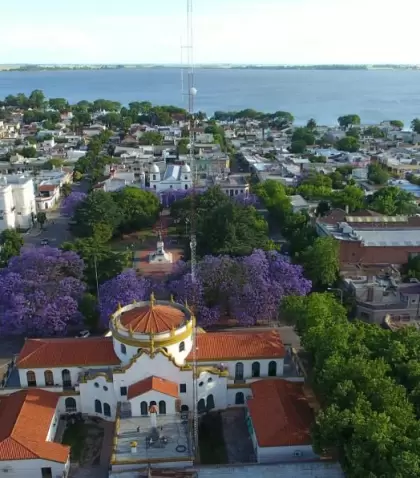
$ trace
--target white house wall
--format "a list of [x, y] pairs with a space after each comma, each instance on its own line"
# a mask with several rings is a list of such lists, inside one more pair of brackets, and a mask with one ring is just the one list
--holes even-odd
[[38, 460], [24, 460], [2, 461], [0, 463], [0, 478], [42, 478], [41, 469], [50, 467], [52, 471], [52, 478], [62, 478], [64, 472], [67, 472], [69, 468], [69, 461], [66, 464], [37, 459]]
[[[129, 400], [131, 404], [131, 410], [132, 416], [138, 417], [141, 416], [141, 403], [146, 402], [149, 410], [151, 402], [155, 401], [159, 410], [159, 402], [164, 401], [166, 405], [166, 415], [174, 415], [176, 412], [175, 404], [176, 398], [167, 395], [162, 393], [151, 390], [151, 391], [145, 393]], [[156, 420], [159, 421], [159, 418]]]
[[238, 363], [243, 363], [244, 377], [245, 380], [253, 378], [252, 375], [252, 364], [255, 362], [259, 362], [260, 366], [260, 376], [255, 378], [255, 379], [268, 377], [268, 369], [269, 363], [273, 361], [276, 362], [277, 370], [276, 376], [279, 377], [283, 376], [284, 372], [284, 359], [254, 359], [256, 360], [226, 361], [218, 361], [200, 362], [198, 366], [211, 366], [223, 364], [229, 371], [229, 378], [235, 379], [236, 365]]
[[[246, 402], [249, 397], [252, 397], [252, 392], [250, 388], [231, 388], [227, 389], [227, 406], [242, 406], [246, 406]], [[244, 402], [242, 405], [240, 404], [236, 404], [236, 397], [237, 393], [243, 393], [244, 398]]]
[[306, 445], [304, 446], [294, 446], [272, 447], [258, 447], [257, 455], [259, 463], [267, 463], [284, 462], [313, 460], [319, 457], [314, 453], [311, 445]]
[[[103, 418], [109, 420], [114, 420], [117, 406], [117, 399], [112, 382], [107, 382], [104, 376], [99, 376], [85, 383], [80, 383], [79, 389], [80, 393], [82, 413]], [[104, 415], [104, 403], [106, 403], [110, 406], [111, 414], [109, 417]], [[95, 400], [100, 400], [102, 412], [98, 414], [95, 410]]]
[[61, 396], [58, 402], [57, 406], [57, 410], [60, 415], [67, 414], [65, 402], [66, 404], [66, 399], [71, 398], [75, 399], [76, 405], [76, 412], [84, 413], [83, 412], [81, 402], [81, 396], [79, 395], [70, 395], [66, 396]]

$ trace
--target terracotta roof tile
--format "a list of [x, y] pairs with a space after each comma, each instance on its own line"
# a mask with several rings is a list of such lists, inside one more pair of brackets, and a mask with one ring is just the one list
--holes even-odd
[[112, 337], [89, 337], [85, 338], [27, 339], [17, 359], [17, 364], [18, 368], [35, 368], [80, 366], [117, 365], [121, 363], [114, 351]]
[[[227, 360], [261, 358], [284, 358], [286, 355], [286, 351], [280, 336], [278, 332], [274, 330], [262, 332], [250, 331], [243, 332], [219, 332], [199, 334], [197, 337], [197, 351], [196, 356], [198, 361], [219, 360]], [[187, 359], [192, 360], [192, 352]]]
[[59, 187], [56, 185], [52, 185], [46, 184], [44, 185], [40, 185], [38, 188], [39, 191], [53, 191]]
[[183, 311], [171, 306], [165, 305], [156, 305], [152, 306], [148, 305], [139, 308], [135, 308], [122, 314], [120, 320], [121, 324], [129, 330], [130, 326], [133, 332], [142, 333], [158, 333], [165, 332], [178, 327], [185, 321], [186, 317]]
[[[248, 408], [259, 447], [272, 447], [311, 445], [310, 429], [314, 416], [304, 392], [304, 387], [303, 383], [272, 379], [274, 380], [260, 380], [251, 384], [251, 388], [254, 398], [247, 400]], [[268, 413], [273, 419], [267, 419]]]
[[133, 398], [141, 395], [152, 390], [177, 398], [179, 393], [178, 390], [178, 385], [174, 382], [154, 376], [150, 376], [150, 377], [135, 383], [129, 386], [127, 396], [129, 400]]
[[68, 460], [70, 447], [53, 442], [46, 441], [47, 435], [56, 410], [59, 395], [43, 390], [36, 389], [20, 391], [6, 397], [0, 397], [0, 461], [36, 459], [41, 459], [63, 463]]

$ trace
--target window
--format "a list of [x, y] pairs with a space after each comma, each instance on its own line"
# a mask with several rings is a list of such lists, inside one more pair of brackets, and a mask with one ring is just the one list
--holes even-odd
[[252, 377], [260, 377], [260, 363], [258, 362], [254, 362], [252, 365]]
[[52, 468], [50, 467], [42, 467], [41, 470], [41, 477], [44, 478], [52, 478]]
[[154, 181], [156, 181], [156, 174], [153, 174], [152, 179]]
[[45, 385], [48, 386], [53, 386], [54, 384], [54, 380], [52, 371], [48, 370], [47, 369], [44, 373]]
[[120, 387], [120, 395], [123, 396], [127, 396], [127, 387], [123, 386], [124, 387]]
[[237, 392], [235, 396], [235, 403], [236, 405], [240, 405], [244, 404], [244, 396], [243, 392]]
[[102, 406], [101, 401], [96, 399], [94, 403], [95, 414], [96, 413], [102, 414]]
[[243, 380], [244, 367], [243, 364], [244, 363], [238, 362], [235, 367], [235, 380]]
[[185, 343], [183, 340], [179, 345], [179, 352], [185, 351]]
[[210, 377], [207, 382], [210, 383], [214, 380]]
[[159, 401], [159, 414], [166, 414], [166, 402], [162, 400], [163, 401]]
[[268, 375], [271, 376], [276, 376], [277, 372], [277, 363], [274, 361], [270, 361], [268, 365]]
[[207, 410], [211, 410], [211, 409], [215, 408], [214, 398], [212, 394], [207, 397]]
[[65, 400], [65, 409], [66, 413], [74, 413], [77, 411], [76, 400], [72, 397], [67, 397]]
[[36, 381], [36, 377], [35, 372], [31, 371], [28, 371], [26, 375], [27, 377], [27, 381], [28, 387], [35, 386], [36, 388], [37, 384]]
[[155, 406], [157, 405], [156, 401], [151, 401], [150, 403], [150, 407]]
[[126, 354], [126, 346], [123, 344], [120, 345], [121, 352], [122, 354]]
[[183, 177], [186, 179], [184, 180], [188, 180], [188, 176]]
[[301, 457], [303, 455], [302, 452], [303, 451], [297, 450], [295, 451], [294, 451], [293, 455], [296, 457]]
[[156, 185], [153, 185], [153, 189], [156, 189]]
[[197, 405], [197, 410], [200, 414], [201, 413], [206, 411], [206, 407], [204, 399], [200, 399]]
[[99, 383], [97, 382], [94, 383], [95, 388], [99, 388]]
[[180, 411], [183, 412], [187, 412], [189, 411], [189, 407], [186, 405], [182, 405]]
[[112, 416], [111, 415], [111, 411], [110, 406], [108, 403], [104, 403], [104, 415], [108, 417]]
[[67, 368], [62, 371], [62, 375], [63, 387], [71, 387], [72, 385], [70, 372]]
[[147, 402], [143, 401], [142, 401], [140, 405], [141, 415], [146, 416], [148, 413], [148, 409]]
[[186, 183], [184, 187], [187, 191], [188, 188], [188, 186]]
[[107, 386], [103, 386], [103, 390], [106, 391], [108, 391], [108, 387]]
[[202, 387], [203, 386], [203, 382], [202, 381], [199, 383], [199, 387]]
[[186, 384], [180, 384], [180, 393], [186, 393]]

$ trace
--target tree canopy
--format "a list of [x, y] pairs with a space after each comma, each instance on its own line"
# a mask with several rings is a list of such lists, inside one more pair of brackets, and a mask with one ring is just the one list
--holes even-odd
[[343, 128], [348, 128], [355, 125], [360, 125], [361, 121], [360, 117], [358, 115], [354, 114], [347, 114], [349, 115], [339, 116], [338, 121], [339, 125]]
[[23, 240], [22, 236], [19, 232], [14, 229], [4, 229], [0, 234], [0, 266], [5, 267], [10, 259], [15, 256], [18, 256], [23, 245]]
[[389, 186], [380, 189], [371, 196], [369, 198], [369, 204], [370, 208], [382, 214], [389, 215], [389, 216], [401, 214], [408, 215], [415, 213], [418, 210], [414, 195], [395, 186]]

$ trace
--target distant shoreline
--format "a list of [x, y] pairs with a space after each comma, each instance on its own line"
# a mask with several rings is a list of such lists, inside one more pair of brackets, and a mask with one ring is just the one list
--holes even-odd
[[[420, 70], [420, 65], [394, 65], [390, 64], [365, 65], [267, 65], [255, 65], [251, 64], [247, 65], [211, 64], [195, 65], [195, 69], [213, 69], [258, 70], [324, 70], [328, 71], [341, 70], [349, 71], [353, 70], [357, 71], [386, 70]], [[120, 70], [124, 69], [128, 70], [139, 69], [157, 69], [186, 68], [186, 65], [177, 64], [171, 65], [156, 64], [120, 65], [106, 64], [90, 65], [86, 64], [68, 65], [61, 65], [23, 64], [21, 65], [0, 65], [0, 72], [27, 72], [50, 71], [70, 71], [103, 70]]]

